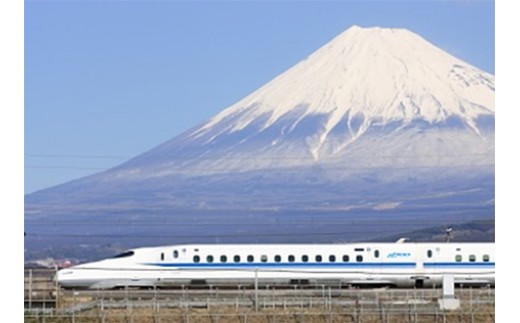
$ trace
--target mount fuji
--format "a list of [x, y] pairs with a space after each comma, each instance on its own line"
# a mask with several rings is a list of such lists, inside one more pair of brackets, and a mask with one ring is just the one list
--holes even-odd
[[365, 28], [353, 26], [282, 74], [204, 123], [112, 169], [28, 195], [25, 206], [26, 231], [34, 232], [34, 237], [26, 240], [36, 248], [45, 245], [62, 245], [67, 232], [73, 244], [120, 241], [123, 245], [197, 241], [319, 241], [372, 239], [435, 225], [494, 218], [494, 165], [495, 77], [445, 52], [414, 33], [403, 29]]

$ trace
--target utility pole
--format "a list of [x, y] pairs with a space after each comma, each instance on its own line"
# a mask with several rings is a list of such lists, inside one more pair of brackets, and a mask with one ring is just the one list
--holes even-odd
[[451, 242], [452, 238], [451, 233], [453, 230], [453, 228], [451, 227], [449, 227], [445, 230], [446, 234], [446, 241], [447, 243]]

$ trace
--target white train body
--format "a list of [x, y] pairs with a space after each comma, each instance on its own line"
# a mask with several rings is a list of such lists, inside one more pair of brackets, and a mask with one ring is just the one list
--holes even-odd
[[469, 285], [495, 285], [495, 268], [494, 243], [408, 243], [303, 244], [267, 244], [177, 245], [134, 249], [110, 259], [79, 265], [59, 271], [57, 277], [58, 283], [65, 288], [110, 288], [128, 286], [163, 286], [201, 284], [270, 284], [319, 283], [328, 284], [414, 287], [442, 286], [443, 275], [452, 275], [456, 284]]

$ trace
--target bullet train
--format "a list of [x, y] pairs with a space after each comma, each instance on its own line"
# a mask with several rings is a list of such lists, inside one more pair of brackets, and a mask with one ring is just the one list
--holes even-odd
[[399, 241], [395, 243], [303, 244], [215, 244], [179, 245], [138, 248], [130, 250], [109, 259], [83, 264], [60, 270], [56, 277], [58, 284], [65, 288], [105, 289], [123, 287], [173, 286], [233, 284], [339, 284], [343, 286], [365, 286], [418, 287], [441, 286], [444, 276], [451, 275], [455, 284], [495, 286], [495, 266], [494, 243], [414, 243]]

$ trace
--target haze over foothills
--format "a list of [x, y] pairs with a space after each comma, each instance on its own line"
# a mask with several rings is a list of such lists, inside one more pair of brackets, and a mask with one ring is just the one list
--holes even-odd
[[25, 2], [25, 193], [30, 193], [115, 166], [209, 119], [223, 109], [245, 97], [276, 76], [303, 59], [352, 25], [406, 28], [418, 34], [447, 52], [489, 73], [494, 74], [494, 3], [486, 1], [473, 2], [324, 2], [252, 2], [159, 2], [153, 3], [131, 2]]

